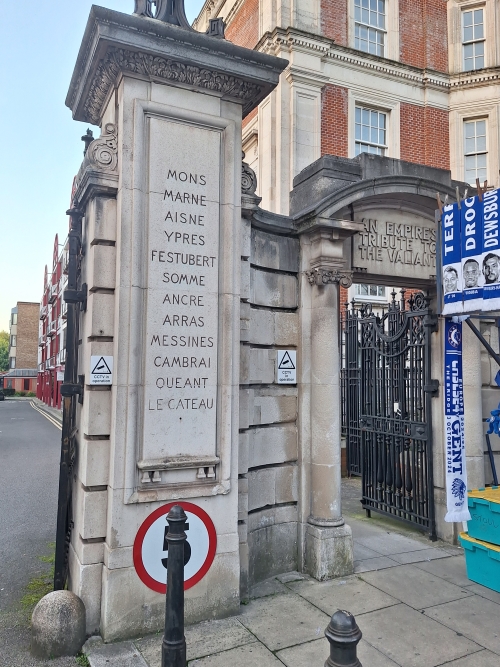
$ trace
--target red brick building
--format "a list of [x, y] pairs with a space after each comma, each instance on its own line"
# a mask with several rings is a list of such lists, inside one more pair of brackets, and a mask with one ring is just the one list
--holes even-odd
[[245, 121], [243, 143], [246, 159], [257, 173], [263, 207], [283, 214], [288, 213], [288, 195], [296, 175], [306, 166], [325, 154], [351, 158], [364, 151], [444, 169], [451, 169], [453, 179], [475, 183], [476, 176], [498, 186], [500, 131], [500, 53], [497, 27], [500, 20], [500, 4], [494, 0], [479, 2], [463, 0], [296, 0], [292, 3], [285, 0], [206, 0], [195, 25], [198, 30], [205, 30], [209, 18], [219, 16], [226, 20], [226, 38], [241, 45], [287, 58], [291, 64], [282, 75], [280, 86]]
[[[493, 0], [478, 2], [466, 0], [294, 0], [206, 0], [194, 27], [205, 31], [209, 17], [224, 17], [227, 39], [244, 46], [287, 58], [290, 64], [281, 77], [280, 86], [244, 120], [243, 143], [246, 159], [258, 175], [258, 193], [262, 198], [262, 207], [283, 214], [289, 213], [289, 196], [296, 174], [323, 155], [352, 158], [364, 151], [438, 168], [451, 169], [453, 179], [475, 183], [476, 177], [498, 186], [500, 131], [500, 59], [499, 38], [493, 26], [500, 24], [500, 3]], [[354, 298], [358, 301], [388, 302], [391, 289], [374, 285], [354, 285], [349, 291], [341, 289], [341, 302]]]
[[59, 408], [61, 407], [60, 387], [64, 378], [66, 333], [66, 320], [67, 306], [62, 297], [67, 281], [68, 253], [67, 243], [60, 246], [57, 234], [54, 243], [51, 273], [45, 266], [43, 294], [39, 311], [39, 337], [37, 397], [49, 406]]
[[32, 393], [36, 391], [37, 370], [38, 316], [38, 302], [17, 302], [16, 306], [12, 309], [9, 324], [9, 370], [0, 376], [0, 387], [22, 394]]

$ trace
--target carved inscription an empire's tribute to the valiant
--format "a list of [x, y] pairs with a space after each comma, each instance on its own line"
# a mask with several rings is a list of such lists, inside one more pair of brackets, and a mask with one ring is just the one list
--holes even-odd
[[353, 251], [353, 266], [367, 268], [368, 272], [377, 274], [394, 275], [410, 278], [428, 279], [430, 274], [434, 274], [436, 265], [436, 228], [432, 223], [423, 224], [421, 219], [416, 219], [410, 214], [406, 214], [391, 220], [363, 219], [364, 231], [354, 236]]
[[214, 456], [216, 452], [218, 306], [219, 248], [219, 209], [220, 133], [193, 125], [152, 117], [150, 121], [149, 164], [150, 173], [149, 186], [148, 282], [145, 348], [145, 369], [143, 458], [148, 459], [182, 456]]

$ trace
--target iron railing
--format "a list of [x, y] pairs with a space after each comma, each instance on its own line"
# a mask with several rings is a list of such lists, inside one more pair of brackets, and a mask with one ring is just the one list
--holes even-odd
[[68, 304], [67, 313], [67, 329], [66, 336], [64, 381], [60, 388], [63, 399], [63, 415], [60, 464], [54, 576], [54, 590], [64, 590], [68, 576], [68, 559], [73, 520], [72, 502], [73, 470], [77, 452], [76, 427], [76, 409], [78, 400], [83, 401], [83, 385], [78, 383], [78, 346], [81, 303], [79, 287], [81, 282], [81, 239], [82, 213], [74, 208], [67, 212], [71, 217], [71, 226], [69, 237], [68, 288], [63, 297]]
[[362, 505], [369, 515], [372, 510], [383, 513], [413, 524], [435, 536], [434, 504], [433, 498], [431, 396], [435, 388], [430, 376], [431, 334], [438, 322], [430, 311], [428, 299], [420, 292], [406, 300], [403, 289], [399, 301], [394, 291], [386, 311], [379, 315], [374, 314], [371, 304], [347, 306], [342, 323], [343, 329], [342, 382], [343, 432], [346, 439], [348, 472], [362, 477]]

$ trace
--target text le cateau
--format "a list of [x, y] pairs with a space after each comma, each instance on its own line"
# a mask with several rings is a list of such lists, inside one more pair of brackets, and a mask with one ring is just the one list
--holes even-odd
[[162, 288], [155, 290], [158, 330], [149, 333], [147, 361], [155, 370], [155, 388], [151, 387], [146, 405], [148, 411], [174, 411], [181, 414], [186, 411], [215, 411], [217, 380], [218, 280], [218, 203], [209, 201], [206, 194], [208, 176], [172, 168], [167, 170], [167, 181], [163, 195], [163, 234], [156, 234], [154, 244], [150, 244], [150, 271], [153, 275], [153, 284]]

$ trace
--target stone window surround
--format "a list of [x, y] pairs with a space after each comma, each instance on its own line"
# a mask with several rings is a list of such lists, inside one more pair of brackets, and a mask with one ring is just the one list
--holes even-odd
[[385, 156], [399, 159], [400, 155], [400, 141], [399, 137], [400, 117], [400, 104], [399, 100], [391, 100], [384, 96], [378, 96], [375, 91], [367, 90], [365, 92], [349, 90], [348, 95], [348, 129], [349, 139], [348, 144], [349, 158], [355, 157], [355, 110], [356, 106], [360, 106], [382, 112], [386, 114], [386, 147]]
[[464, 143], [465, 146], [465, 132], [466, 124], [471, 123], [475, 123], [479, 121], [484, 121], [485, 125], [485, 142], [486, 146], [484, 151], [479, 151], [477, 148], [477, 125], [475, 129], [476, 131], [474, 136], [475, 140], [476, 148], [475, 152], [466, 153], [464, 148], [464, 181], [474, 185], [475, 177], [471, 183], [467, 178], [467, 169], [465, 165], [466, 158], [471, 156], [486, 155], [486, 178], [479, 177], [481, 183], [488, 179], [488, 170], [487, 166], [488, 156], [488, 139], [489, 135], [488, 128], [488, 117], [481, 116], [473, 119], [466, 119], [463, 121]]
[[[484, 9], [484, 22], [485, 30], [484, 34], [485, 44], [485, 68], [490, 67], [494, 67], [500, 63], [495, 29], [496, 20], [500, 15], [499, 10], [491, 0], [452, 0], [448, 5], [448, 38], [449, 70], [450, 74], [463, 72], [463, 54], [462, 31], [463, 30], [462, 15], [464, 11], [482, 8]], [[478, 70], [473, 70], [466, 73], [471, 74]]]
[[[399, 38], [399, 0], [385, 0], [386, 21], [385, 36], [384, 58], [400, 61]], [[350, 47], [355, 48], [355, 17], [354, 0], [349, 0], [348, 5], [348, 43]]]
[[465, 159], [464, 122], [483, 118], [487, 120], [487, 175], [489, 179], [489, 185], [497, 187], [500, 185], [498, 176], [500, 165], [500, 160], [498, 156], [498, 152], [491, 149], [498, 145], [499, 138], [498, 131], [499, 114], [498, 103], [489, 100], [485, 103], [473, 102], [459, 109], [451, 110], [450, 115], [450, 164], [453, 177], [461, 180], [465, 174]]
[[[356, 144], [360, 144], [364, 146], [374, 147], [383, 151], [383, 152], [377, 154], [385, 156], [387, 149], [388, 121], [388, 113], [373, 107], [367, 107], [358, 103], [355, 107], [355, 151], [356, 149]], [[379, 124], [376, 126], [377, 134], [382, 130], [384, 131], [385, 139], [384, 143], [374, 142], [371, 137], [371, 131], [374, 127], [371, 123], [371, 117], [368, 126], [370, 130], [370, 137], [366, 140], [362, 137], [356, 137], [356, 126], [360, 124], [362, 129], [365, 124], [363, 121], [363, 112], [373, 112], [384, 116], [384, 126], [382, 129]], [[359, 109], [360, 113], [360, 123], [357, 122], [356, 113]], [[367, 151], [359, 151], [362, 152], [373, 152], [369, 150]], [[380, 121], [377, 118], [377, 124]]]

